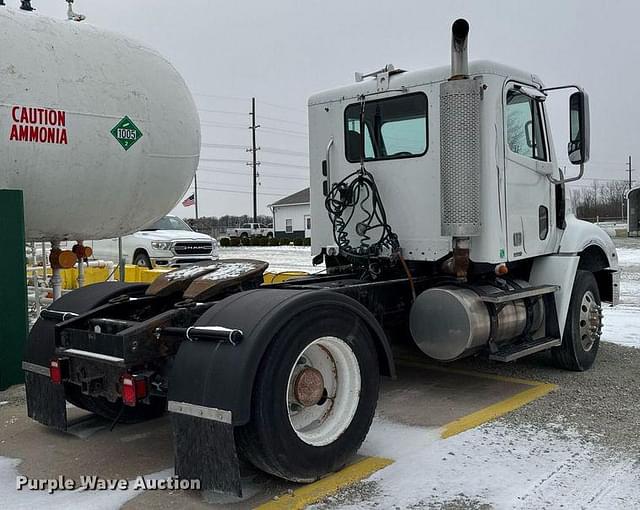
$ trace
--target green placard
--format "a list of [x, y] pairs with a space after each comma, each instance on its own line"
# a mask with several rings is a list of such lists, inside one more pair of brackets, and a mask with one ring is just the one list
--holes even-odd
[[22, 191], [16, 190], [0, 190], [0, 244], [3, 248], [2, 281], [0, 285], [0, 390], [4, 390], [10, 386], [23, 382], [23, 373], [21, 367], [21, 362], [28, 332], [26, 265], [25, 248], [24, 213]]
[[132, 120], [126, 115], [111, 131], [111, 133], [114, 137], [127, 152], [143, 135], [142, 133]]

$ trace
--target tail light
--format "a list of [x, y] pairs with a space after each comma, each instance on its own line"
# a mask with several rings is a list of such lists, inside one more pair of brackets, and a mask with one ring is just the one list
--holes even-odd
[[122, 398], [124, 404], [132, 407], [136, 405], [138, 400], [146, 398], [148, 393], [146, 377], [138, 375], [124, 374], [122, 378]]
[[67, 367], [68, 363], [68, 359], [59, 358], [55, 358], [50, 361], [49, 370], [51, 382], [55, 384], [62, 384], [63, 380], [66, 376], [68, 372]]
[[50, 366], [49, 368], [51, 381], [55, 384], [62, 384], [62, 373], [59, 361], [58, 359], [52, 359], [50, 362]]

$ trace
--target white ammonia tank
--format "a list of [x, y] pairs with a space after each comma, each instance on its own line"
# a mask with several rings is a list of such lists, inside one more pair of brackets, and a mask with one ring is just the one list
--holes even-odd
[[166, 214], [185, 193], [194, 175], [199, 159], [201, 125], [193, 99], [179, 73], [158, 53], [120, 35], [109, 33], [89, 25], [56, 20], [0, 6], [0, 31], [2, 42], [0, 54], [0, 189], [21, 189], [24, 193], [27, 239], [35, 241], [102, 239], [130, 233]]

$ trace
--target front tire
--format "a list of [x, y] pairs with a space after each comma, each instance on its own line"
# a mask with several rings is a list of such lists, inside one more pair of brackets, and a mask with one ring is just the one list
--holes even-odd
[[326, 474], [341, 469], [356, 452], [368, 433], [376, 408], [379, 386], [379, 369], [375, 345], [366, 325], [359, 319], [337, 307], [324, 307], [306, 312], [304, 317], [295, 317], [275, 338], [262, 359], [253, 392], [251, 422], [237, 430], [237, 442], [240, 455], [258, 468], [273, 475], [296, 482], [312, 482]]
[[563, 337], [562, 346], [552, 349], [552, 356], [557, 366], [564, 369], [574, 371], [584, 371], [589, 369], [595, 361], [599, 347], [602, 324], [602, 310], [600, 296], [596, 280], [591, 272], [578, 269], [574, 283]]
[[150, 259], [147, 253], [143, 251], [139, 251], [135, 256], [133, 260], [133, 264], [140, 267], [144, 267], [148, 269], [152, 269], [152, 264]]

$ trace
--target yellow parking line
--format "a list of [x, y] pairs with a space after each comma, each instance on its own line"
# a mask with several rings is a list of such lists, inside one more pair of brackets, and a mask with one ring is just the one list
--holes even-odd
[[463, 432], [495, 419], [538, 399], [557, 389], [558, 385], [538, 381], [484, 373], [440, 366], [404, 358], [398, 358], [399, 364], [412, 367], [423, 368], [436, 371], [463, 375], [524, 385], [531, 387], [522, 392], [453, 421], [443, 426], [441, 436], [444, 439]]
[[530, 388], [519, 393], [511, 397], [489, 406], [451, 422], [445, 425], [441, 433], [441, 438], [447, 438], [478, 426], [506, 414], [535, 400], [557, 389], [557, 385], [548, 383], [538, 383]]
[[377, 457], [368, 457], [316, 482], [310, 484], [293, 491], [293, 493], [281, 496], [276, 500], [272, 500], [258, 507], [258, 510], [274, 510], [278, 509], [297, 510], [301, 510], [309, 505], [313, 504], [345, 487], [352, 485], [368, 477], [372, 474], [384, 468], [393, 463], [393, 460]]

